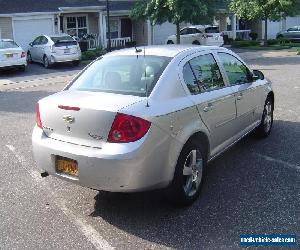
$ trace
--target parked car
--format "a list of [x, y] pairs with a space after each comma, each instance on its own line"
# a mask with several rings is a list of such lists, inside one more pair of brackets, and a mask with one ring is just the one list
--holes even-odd
[[[201, 25], [195, 25], [197, 26], [192, 26], [183, 28], [180, 32], [180, 43], [183, 44], [206, 45], [209, 46], [220, 46], [224, 45], [224, 43], [223, 34], [219, 32], [219, 28], [217, 26]], [[169, 44], [176, 44], [176, 35], [172, 35], [167, 38], [166, 43]]]
[[276, 38], [278, 39], [283, 38], [288, 39], [294, 41], [300, 41], [300, 26], [295, 26], [290, 28], [285, 31], [284, 31], [277, 33]]
[[83, 186], [95, 189], [116, 192], [132, 192], [164, 188], [169, 199], [181, 205], [188, 205], [198, 197], [206, 164], [253, 130], [263, 138], [270, 134], [273, 121], [274, 97], [270, 81], [259, 71], [253, 71], [233, 52], [224, 48], [214, 47], [165, 45], [142, 48], [119, 50], [105, 55], [91, 64], [60, 92], [40, 100], [37, 105], [37, 122], [32, 135], [33, 150], [37, 164], [48, 173]]
[[73, 62], [74, 65], [78, 65], [80, 61], [81, 55], [81, 51], [78, 42], [70, 36], [66, 34], [62, 34], [58, 35], [44, 35], [38, 36], [31, 44], [30, 42], [30, 47], [28, 51], [27, 56], [29, 62], [36, 62], [43, 63], [44, 67], [47, 68], [56, 63], [63, 62]]
[[13, 40], [9, 39], [0, 39], [0, 69], [3, 68], [17, 68], [23, 71], [24, 71], [27, 65], [26, 58], [26, 54], [23, 49], [19, 46]]

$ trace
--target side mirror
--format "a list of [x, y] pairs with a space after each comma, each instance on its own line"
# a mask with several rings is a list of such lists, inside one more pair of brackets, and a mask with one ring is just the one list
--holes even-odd
[[31, 48], [33, 45], [32, 41], [29, 45]]
[[264, 74], [260, 71], [258, 70], [253, 70], [252, 77], [253, 81], [262, 80], [266, 79], [265, 78]]

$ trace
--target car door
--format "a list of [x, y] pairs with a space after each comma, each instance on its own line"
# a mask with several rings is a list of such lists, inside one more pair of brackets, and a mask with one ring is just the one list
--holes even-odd
[[188, 43], [188, 28], [185, 28], [181, 30], [180, 33], [180, 42], [181, 44], [185, 44]]
[[45, 54], [45, 47], [48, 42], [48, 40], [45, 36], [41, 36], [38, 44], [35, 46], [36, 50], [36, 60], [41, 61], [39, 62], [43, 62], [43, 58]]
[[235, 94], [236, 102], [237, 117], [235, 126], [237, 130], [236, 133], [242, 133], [252, 128], [253, 124], [260, 121], [261, 115], [261, 109], [263, 105], [263, 94], [262, 83], [260, 80], [253, 82], [253, 78], [251, 72], [245, 64], [238, 58], [234, 55], [224, 52], [219, 52], [218, 55], [221, 62], [227, 75], [228, 81], [232, 89]]
[[30, 51], [31, 57], [33, 61], [39, 61], [38, 56], [38, 46], [42, 38], [42, 36], [37, 37], [32, 43], [32, 47], [31, 45]]
[[201, 53], [185, 59], [182, 63], [182, 80], [191, 94], [190, 97], [191, 99], [197, 107], [200, 117], [210, 132], [211, 150], [211, 154], [213, 155], [229, 144], [230, 140], [234, 134], [233, 124], [236, 117], [236, 112], [235, 97], [231, 87], [226, 85], [223, 79], [223, 76], [215, 59], [213, 53]]

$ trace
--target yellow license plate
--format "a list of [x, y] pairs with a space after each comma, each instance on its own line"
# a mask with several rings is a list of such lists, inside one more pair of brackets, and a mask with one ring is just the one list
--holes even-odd
[[63, 157], [57, 156], [55, 166], [56, 164], [56, 169], [57, 173], [66, 174], [66, 175], [75, 176], [77, 177], [79, 172], [78, 169], [78, 165], [77, 161]]

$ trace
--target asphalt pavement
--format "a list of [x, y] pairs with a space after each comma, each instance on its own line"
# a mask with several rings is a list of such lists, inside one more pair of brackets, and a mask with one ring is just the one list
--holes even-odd
[[[62, 80], [65, 75], [73, 76], [77, 71], [63, 70], [56, 77], [40, 80], [40, 84], [28, 83], [10, 76], [2, 76], [0, 80], [9, 79], [20, 82], [0, 87], [0, 249], [188, 249], [241, 249], [239, 242], [239, 234], [295, 234], [300, 241], [300, 124], [300, 57], [291, 53], [273, 52], [259, 52], [239, 51], [241, 56], [254, 68], [262, 70], [273, 82], [276, 97], [274, 125], [272, 133], [267, 139], [261, 140], [252, 135], [248, 136], [224, 154], [209, 164], [201, 196], [193, 205], [187, 208], [174, 208], [165, 201], [161, 191], [132, 194], [109, 194], [80, 187], [53, 177], [41, 178], [39, 174], [42, 166], [36, 166], [32, 155], [31, 134], [35, 121], [34, 105], [39, 99], [62, 89], [67, 80]], [[45, 78], [45, 74], [33, 75], [27, 77]], [[248, 249], [263, 249], [252, 247]]]

